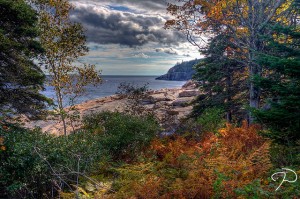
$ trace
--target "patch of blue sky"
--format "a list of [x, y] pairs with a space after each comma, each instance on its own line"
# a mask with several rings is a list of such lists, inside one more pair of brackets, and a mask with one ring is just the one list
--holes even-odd
[[150, 60], [146, 59], [148, 58], [136, 57], [130, 57], [125, 60], [127, 60], [134, 63], [141, 63], [154, 61], [152, 59]]
[[88, 45], [89, 50], [91, 51], [106, 50], [107, 49], [104, 45], [92, 44], [93, 45]]
[[113, 62], [115, 60], [120, 60], [114, 56], [107, 56], [103, 57], [100, 55], [98, 56], [88, 56], [84, 57], [84, 60], [87, 62], [94, 62], [96, 61], [107, 62], [105, 61], [109, 62]]
[[[166, 59], [164, 58], [168, 57], [168, 59], [172, 58], [175, 56], [173, 55], [162, 52], [158, 52], [152, 51], [154, 52], [147, 52], [147, 55], [151, 56], [153, 58], [157, 58]], [[176, 59], [176, 58], [177, 57], [173, 58]]]
[[128, 8], [129, 7], [121, 6], [114, 6], [110, 5], [108, 6], [111, 10], [115, 10], [125, 12], [131, 12], [134, 11]]

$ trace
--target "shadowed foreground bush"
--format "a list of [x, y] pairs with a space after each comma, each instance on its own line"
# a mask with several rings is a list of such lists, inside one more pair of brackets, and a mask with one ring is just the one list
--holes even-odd
[[105, 159], [103, 150], [100, 150], [99, 140], [99, 136], [89, 133], [85, 133], [81, 132], [64, 137], [57, 137], [50, 135], [44, 134], [37, 130], [32, 131], [12, 126], [5, 130], [0, 128], [0, 135], [4, 140], [5, 149], [0, 154], [1, 159], [0, 168], [0, 195], [12, 198], [41, 198], [46, 196], [53, 197], [60, 191], [64, 189], [73, 190], [72, 184], [76, 184], [77, 177], [86, 175], [86, 173], [92, 170], [93, 166], [98, 162]]
[[83, 183], [90, 183], [94, 184], [98, 182], [90, 178], [89, 175], [98, 170], [104, 165], [109, 165], [111, 158], [119, 161], [126, 160], [132, 160], [144, 149], [149, 146], [159, 127], [153, 118], [140, 118], [119, 113], [101, 113], [85, 119], [86, 130], [81, 130], [66, 137], [64, 136], [58, 137], [42, 133], [38, 130], [29, 130], [13, 126], [6, 126], [3, 128], [0, 124], [0, 155], [1, 159], [0, 166], [0, 198], [4, 197], [13, 198], [42, 198], [47, 196], [51, 198], [64, 191], [75, 193], [78, 187]]
[[148, 147], [153, 138], [158, 134], [159, 126], [155, 119], [150, 116], [144, 116], [146, 117], [138, 116], [126, 115], [122, 113], [116, 112], [105, 112], [92, 115], [84, 119], [84, 129], [97, 133], [101, 133], [101, 142], [104, 148], [107, 149], [111, 156], [116, 160], [131, 160], [135, 159], [142, 150]]

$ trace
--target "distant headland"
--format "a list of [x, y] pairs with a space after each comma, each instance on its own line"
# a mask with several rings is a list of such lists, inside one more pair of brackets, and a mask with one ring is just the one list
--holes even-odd
[[192, 79], [192, 77], [195, 72], [193, 68], [193, 66], [199, 62], [200, 60], [201, 59], [196, 59], [194, 60], [188, 61], [180, 63], [177, 63], [176, 65], [169, 69], [169, 71], [165, 74], [156, 78], [156, 80], [161, 80], [178, 81], [186, 81]]

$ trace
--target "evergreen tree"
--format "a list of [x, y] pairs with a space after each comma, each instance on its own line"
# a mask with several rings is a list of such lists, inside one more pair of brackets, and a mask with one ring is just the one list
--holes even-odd
[[223, 109], [226, 113], [227, 122], [231, 122], [233, 115], [235, 120], [243, 116], [243, 111], [241, 108], [246, 98], [246, 90], [245, 77], [243, 74], [244, 69], [243, 65], [238, 63], [232, 56], [238, 56], [233, 52], [234, 47], [230, 41], [230, 36], [224, 34], [220, 34], [211, 40], [207, 49], [201, 52], [207, 57], [195, 66], [196, 72], [194, 79], [201, 82], [200, 89], [202, 93], [198, 98], [193, 112], [194, 116], [198, 116], [202, 114], [206, 108], [217, 107]]
[[24, 0], [0, 0], [0, 79], [0, 116], [5, 116], [17, 113], [22, 113], [30, 116], [34, 116], [40, 113], [45, 106], [45, 102], [47, 99], [38, 92], [42, 89], [42, 87], [45, 76], [38, 66], [32, 61], [38, 54], [42, 52], [40, 45], [35, 38], [38, 36], [38, 31], [36, 27], [37, 23], [37, 14], [30, 6], [26, 4]]
[[263, 65], [268, 70], [262, 78], [257, 77], [256, 80], [257, 85], [261, 87], [263, 92], [270, 97], [266, 101], [265, 109], [258, 109], [254, 111], [254, 113], [258, 121], [267, 126], [270, 130], [266, 135], [280, 142], [286, 144], [290, 144], [300, 139], [300, 29], [299, 25], [294, 27], [276, 26], [274, 28], [273, 36], [265, 38], [265, 39], [268, 44], [268, 48], [264, 54], [260, 54], [259, 57], [258, 63]]

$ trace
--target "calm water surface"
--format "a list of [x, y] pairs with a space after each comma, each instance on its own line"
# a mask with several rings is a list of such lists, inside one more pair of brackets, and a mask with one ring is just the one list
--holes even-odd
[[[92, 86], [87, 86], [86, 93], [82, 96], [77, 99], [76, 103], [80, 103], [89, 100], [101, 97], [104, 97], [116, 94], [118, 87], [121, 83], [125, 82], [133, 84], [140, 86], [142, 86], [149, 82], [148, 87], [148, 88], [152, 90], [156, 90], [164, 88], [175, 88], [180, 87], [187, 81], [172, 81], [156, 80], [154, 79], [158, 76], [102, 76], [103, 83], [96, 87]], [[47, 86], [45, 91], [41, 92], [45, 95], [50, 98], [54, 98], [55, 97], [55, 93], [53, 89], [53, 87]]]

